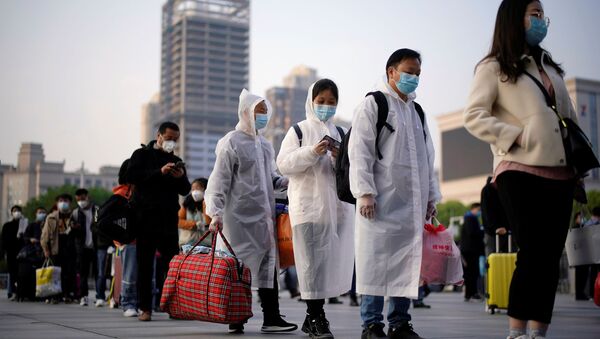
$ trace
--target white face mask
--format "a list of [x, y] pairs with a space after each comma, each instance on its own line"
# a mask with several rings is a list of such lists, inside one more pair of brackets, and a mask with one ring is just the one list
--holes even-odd
[[198, 201], [202, 200], [204, 196], [204, 192], [200, 190], [192, 190], [191, 194], [194, 201], [198, 202]]
[[163, 140], [162, 147], [163, 150], [169, 153], [173, 152], [177, 144], [175, 141], [169, 140]]
[[16, 211], [12, 212], [12, 215], [13, 219], [20, 219], [22, 216], [22, 212], [20, 211]]
[[80, 208], [84, 209], [88, 207], [89, 203], [87, 200], [80, 200], [82, 201], [78, 201], [77, 203]]

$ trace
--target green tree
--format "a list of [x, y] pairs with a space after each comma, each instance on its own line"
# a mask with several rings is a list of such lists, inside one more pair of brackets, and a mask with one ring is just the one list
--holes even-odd
[[[69, 193], [75, 200], [75, 192], [78, 187], [71, 185], [65, 185], [58, 187], [50, 188], [46, 193], [39, 196], [39, 197], [30, 199], [24, 207], [24, 215], [30, 220], [34, 220], [36, 208], [43, 207], [50, 211], [55, 204], [55, 198], [62, 193]], [[93, 202], [98, 205], [102, 205], [113, 193], [103, 188], [94, 188], [88, 188], [90, 199]], [[76, 208], [77, 206], [75, 201], [73, 201], [71, 207]]]
[[448, 201], [437, 205], [437, 211], [438, 213], [437, 218], [443, 225], [448, 226], [449, 224], [450, 217], [457, 216], [463, 216], [466, 211], [468, 210], [468, 206], [462, 204], [461, 202], [453, 200]]

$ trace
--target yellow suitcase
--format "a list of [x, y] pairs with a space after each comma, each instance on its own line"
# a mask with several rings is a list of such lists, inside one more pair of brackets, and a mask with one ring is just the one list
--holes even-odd
[[[516, 253], [493, 253], [488, 256], [487, 262], [486, 309], [489, 313], [494, 314], [499, 309], [508, 309], [509, 292], [509, 288], [516, 265]], [[496, 234], [496, 248], [499, 249], [499, 236]], [[511, 244], [512, 239], [509, 233], [509, 252], [512, 252], [510, 243]]]

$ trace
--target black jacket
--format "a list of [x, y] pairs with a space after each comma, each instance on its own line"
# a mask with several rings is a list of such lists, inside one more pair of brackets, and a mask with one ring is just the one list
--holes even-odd
[[22, 247], [23, 244], [22, 239], [18, 239], [17, 236], [19, 225], [19, 220], [13, 219], [12, 221], [8, 222], [3, 225], [1, 237], [2, 245], [1, 247], [2, 251], [2, 258], [6, 252], [6, 256], [9, 261], [15, 260], [18, 253]]
[[508, 230], [510, 229], [505, 211], [502, 205], [497, 189], [490, 183], [492, 177], [489, 177], [481, 192], [481, 206], [482, 222], [486, 233], [492, 236], [494, 236], [497, 229], [503, 227]]
[[178, 195], [186, 195], [190, 192], [191, 186], [185, 173], [181, 178], [175, 178], [170, 175], [162, 175], [161, 168], [168, 163], [176, 163], [182, 160], [172, 153], [168, 153], [154, 148], [156, 141], [152, 141], [148, 145], [138, 149], [131, 156], [127, 173], [128, 182], [135, 185], [135, 189], [132, 200], [136, 209], [145, 210], [159, 210], [177, 213], [179, 206], [179, 199]]
[[465, 255], [484, 255], [485, 252], [484, 247], [484, 233], [480, 225], [478, 217], [474, 215], [469, 211], [464, 216], [464, 222], [461, 229], [460, 246], [461, 252]]

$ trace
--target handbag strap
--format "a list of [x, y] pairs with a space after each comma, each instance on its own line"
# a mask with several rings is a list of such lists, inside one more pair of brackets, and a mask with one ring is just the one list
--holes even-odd
[[529, 72], [525, 71], [524, 70], [524, 74], [528, 76], [538, 87], [541, 91], [544, 96], [547, 106], [551, 108], [557, 116], [562, 125], [566, 128], [567, 127], [566, 123], [563, 118], [558, 111], [556, 107], [556, 105], [548, 92], [542, 83], [531, 74]]

